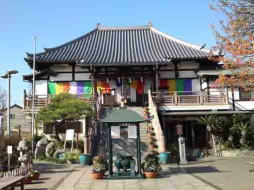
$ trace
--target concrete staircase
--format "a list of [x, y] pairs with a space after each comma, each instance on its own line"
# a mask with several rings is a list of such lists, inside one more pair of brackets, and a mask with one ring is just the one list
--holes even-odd
[[[113, 139], [113, 155], [115, 156], [118, 154], [130, 154], [136, 156], [136, 139]], [[99, 137], [98, 135], [97, 144], [98, 142], [97, 149], [97, 154], [106, 154], [107, 152], [107, 132], [105, 126], [101, 125], [100, 125], [98, 129]], [[141, 147], [142, 157], [146, 154], [148, 150], [148, 146], [147, 127], [147, 123], [145, 122], [140, 124]], [[143, 107], [127, 107], [127, 109], [137, 112], [139, 115], [143, 116], [144, 114]], [[113, 109], [114, 108], [103, 108], [101, 111], [101, 116], [105, 115], [105, 114]]]

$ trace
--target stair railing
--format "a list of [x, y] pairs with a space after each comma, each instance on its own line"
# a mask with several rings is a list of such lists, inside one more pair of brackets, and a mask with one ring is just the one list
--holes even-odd
[[165, 137], [162, 130], [158, 114], [157, 107], [153, 100], [150, 89], [149, 91], [148, 89], [148, 104], [149, 110], [153, 118], [151, 121], [152, 125], [154, 128], [156, 138], [158, 147], [158, 151], [161, 153], [166, 151], [165, 142]]

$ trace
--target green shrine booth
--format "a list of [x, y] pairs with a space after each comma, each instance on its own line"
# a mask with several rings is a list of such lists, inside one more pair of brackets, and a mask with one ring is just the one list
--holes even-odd
[[[129, 110], [123, 107], [114, 109], [103, 118], [100, 121], [107, 130], [108, 163], [109, 169], [108, 179], [127, 179], [144, 178], [141, 170], [141, 148], [140, 133], [140, 129], [139, 124], [147, 121], [147, 120], [134, 111]], [[113, 164], [113, 153], [114, 149], [112, 145], [112, 138], [120, 138], [120, 127], [123, 126], [131, 132], [132, 138], [135, 138], [136, 142], [136, 156], [130, 155], [119, 155]], [[114, 165], [118, 169], [114, 172]]]

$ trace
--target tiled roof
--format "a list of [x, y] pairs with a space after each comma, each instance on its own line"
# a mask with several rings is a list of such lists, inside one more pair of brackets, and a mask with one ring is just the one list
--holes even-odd
[[[203, 59], [209, 56], [208, 52], [204, 50], [200, 50], [200, 47], [192, 44], [181, 41], [157, 30], [151, 26], [143, 26], [141, 27], [98, 27], [90, 32], [74, 40], [54, 48], [45, 49], [45, 52], [36, 54], [36, 61], [42, 63], [56, 63], [77, 62], [85, 64], [104, 65], [115, 65], [138, 64], [146, 64], [163, 63], [167, 59]], [[28, 53], [28, 57], [24, 59], [30, 64], [32, 60], [32, 55]]]

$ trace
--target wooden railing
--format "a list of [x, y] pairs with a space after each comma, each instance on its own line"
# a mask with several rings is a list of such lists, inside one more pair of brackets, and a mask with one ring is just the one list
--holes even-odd
[[[51, 99], [55, 96], [53, 95], [37, 95], [36, 94], [34, 103], [35, 107], [35, 110], [39, 110], [40, 108], [45, 107], [49, 104], [51, 103]], [[32, 97], [30, 96], [25, 96], [24, 99], [24, 109], [27, 110], [31, 110], [32, 106]], [[72, 95], [75, 97], [82, 100], [90, 102], [92, 101], [92, 98], [85, 98], [85, 95], [83, 94], [79, 94], [81, 95]]]
[[153, 98], [158, 104], [175, 105], [184, 105], [188, 106], [203, 105], [223, 105], [228, 104], [228, 102], [227, 97], [225, 92], [211, 92], [214, 94], [210, 94], [206, 92], [188, 92], [184, 91], [186, 92], [166, 92], [152, 93]]
[[20, 176], [20, 175], [24, 176], [28, 174], [31, 169], [33, 169], [33, 165], [31, 164], [29, 164], [27, 168], [22, 168], [24, 167], [17, 168], [4, 172], [0, 174], [0, 178], [4, 178], [12, 176]]

